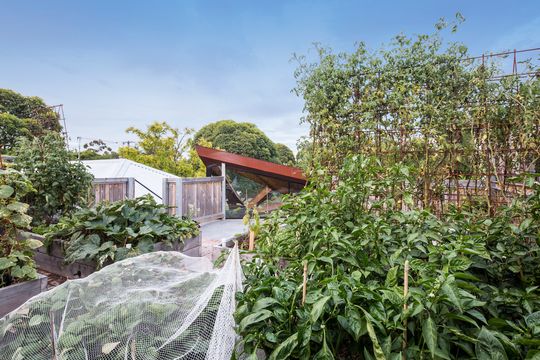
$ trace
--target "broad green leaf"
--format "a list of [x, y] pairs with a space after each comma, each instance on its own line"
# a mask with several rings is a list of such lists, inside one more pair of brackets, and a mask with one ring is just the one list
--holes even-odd
[[312, 323], [315, 323], [319, 318], [323, 312], [325, 306], [327, 302], [331, 297], [332, 296], [325, 296], [320, 299], [314, 303], [311, 312], [311, 319]]
[[0, 270], [3, 270], [11, 267], [15, 265], [15, 264], [16, 263], [9, 259], [4, 257], [0, 257]]
[[465, 315], [461, 314], [450, 313], [446, 315], [448, 316], [447, 317], [451, 319], [454, 319], [469, 323], [470, 324], [478, 328], [480, 328], [479, 327], [475, 320]]
[[437, 347], [437, 335], [438, 337], [436, 325], [430, 316], [423, 321], [422, 326], [422, 334], [424, 341], [430, 352], [433, 358], [435, 358]]
[[30, 238], [24, 241], [27, 246], [31, 249], [37, 249], [43, 246], [43, 243], [40, 241], [39, 240]]
[[35, 315], [31, 317], [28, 324], [30, 327], [35, 326], [41, 324], [41, 323], [46, 321], [45, 317], [42, 315]]
[[372, 342], [373, 346], [373, 350], [376, 360], [386, 360], [385, 354], [384, 353], [379, 342], [375, 331], [372, 322], [371, 322], [369, 313], [362, 309], [364, 311], [366, 322], [366, 326], [368, 334]]
[[540, 311], [537, 311], [525, 317], [525, 321], [527, 325], [529, 328], [533, 328], [535, 326], [540, 326]]
[[477, 339], [478, 341], [475, 347], [475, 352], [478, 360], [507, 360], [506, 353], [503, 346], [497, 337], [495, 337], [491, 331], [484, 327], [482, 327]]
[[398, 268], [399, 267], [395, 266], [388, 271], [385, 282], [385, 286], [387, 287], [391, 287], [396, 286], [397, 282], [397, 274]]
[[454, 287], [448, 283], [444, 283], [441, 288], [442, 293], [446, 295], [451, 304], [458, 308], [460, 312], [462, 312], [462, 308], [460, 299], [455, 291]]
[[0, 185], [0, 199], [6, 199], [13, 195], [13, 194], [15, 190], [11, 186], [7, 185]]
[[239, 331], [242, 332], [249, 326], [258, 323], [267, 319], [273, 315], [271, 311], [264, 309], [256, 312], [252, 313], [241, 320], [240, 324], [239, 325]]
[[264, 309], [271, 305], [278, 303], [279, 302], [275, 299], [270, 297], [265, 297], [257, 300], [253, 306], [252, 311], [255, 312], [259, 310]]
[[323, 344], [323, 345], [320, 351], [317, 353], [313, 359], [316, 360], [334, 360], [334, 356], [333, 356], [332, 352], [328, 346], [325, 338], [324, 337]]
[[21, 213], [25, 213], [28, 210], [29, 206], [29, 205], [24, 203], [18, 202], [13, 202], [9, 204], [8, 203], [7, 207], [9, 210]]
[[274, 350], [269, 356], [268, 360], [278, 360], [287, 359], [297, 346], [298, 342], [297, 338], [299, 334], [295, 333], [290, 336], [276, 348]]

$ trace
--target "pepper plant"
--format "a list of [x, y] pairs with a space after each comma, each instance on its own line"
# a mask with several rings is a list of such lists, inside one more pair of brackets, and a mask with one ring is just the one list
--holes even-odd
[[[441, 217], [415, 206], [408, 186], [415, 178], [405, 165], [384, 166], [377, 159], [354, 156], [345, 160], [337, 183], [330, 187], [336, 178], [321, 170], [304, 191], [285, 200], [283, 206], [264, 223], [258, 238], [258, 260], [244, 263], [246, 291], [238, 296], [237, 323], [244, 353], [255, 360], [257, 351], [264, 351], [270, 359], [429, 359], [509, 359], [532, 358], [540, 355], [540, 272], [537, 265], [540, 260], [540, 187], [537, 183], [533, 194], [493, 217], [472, 208], [468, 211], [453, 209]], [[406, 260], [410, 264], [408, 293], [404, 295], [404, 267]], [[306, 297], [302, 296], [303, 262], [307, 261]]]

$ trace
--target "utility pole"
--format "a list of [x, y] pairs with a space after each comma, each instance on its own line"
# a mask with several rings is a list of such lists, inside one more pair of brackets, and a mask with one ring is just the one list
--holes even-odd
[[78, 160], [80, 160], [81, 148], [81, 141], [83, 139], [79, 136], [77, 137], [78, 145]]

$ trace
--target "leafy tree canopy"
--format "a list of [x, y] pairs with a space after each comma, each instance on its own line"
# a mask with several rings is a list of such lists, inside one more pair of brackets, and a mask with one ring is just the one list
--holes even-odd
[[37, 191], [26, 195], [23, 200], [31, 205], [29, 213], [33, 218], [35, 224], [43, 223], [48, 224], [54, 223], [59, 216], [69, 213], [78, 207], [86, 203], [92, 183], [92, 176], [81, 163], [71, 161], [71, 154], [65, 147], [63, 138], [58, 133], [48, 132], [43, 137], [35, 137], [31, 140], [26, 138], [20, 138], [15, 153], [17, 160], [14, 167], [26, 175]]
[[244, 122], [239, 123], [232, 120], [221, 120], [207, 125], [203, 127], [195, 134], [194, 139], [198, 144], [201, 138], [211, 143], [213, 147], [218, 148], [233, 153], [268, 161], [279, 162], [277, 149], [275, 145], [255, 124]]
[[279, 143], [275, 144], [275, 145], [277, 153], [277, 158], [279, 163], [285, 165], [291, 166], [295, 166], [296, 162], [294, 155], [294, 154], [291, 149], [286, 146], [286, 145]]
[[100, 139], [96, 139], [84, 144], [83, 146], [83, 150], [78, 154], [78, 158], [82, 160], [112, 159], [116, 159], [119, 157], [118, 153], [112, 150], [104, 141]]
[[36, 121], [31, 119], [20, 119], [17, 117], [8, 113], [0, 113], [0, 143], [2, 147], [2, 151], [9, 153], [13, 150], [17, 140], [17, 138], [24, 136], [25, 137], [31, 137], [32, 133], [31, 129], [34, 125], [39, 127]]
[[42, 129], [54, 131], [60, 131], [61, 128], [57, 114], [40, 98], [35, 96], [25, 96], [9, 89], [0, 89], [0, 113], [8, 113], [22, 119], [33, 119], [37, 120]]
[[154, 122], [148, 126], [146, 130], [143, 130], [131, 127], [126, 130], [129, 133], [135, 134], [139, 139], [135, 147], [119, 147], [118, 152], [120, 157], [136, 161], [179, 176], [190, 177], [204, 176], [205, 172], [205, 168], [192, 146], [192, 142], [189, 136], [193, 133], [193, 129], [186, 128], [181, 131], [172, 127], [165, 122]]

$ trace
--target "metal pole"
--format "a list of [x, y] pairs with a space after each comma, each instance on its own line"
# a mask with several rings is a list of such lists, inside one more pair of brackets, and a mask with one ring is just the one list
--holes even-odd
[[222, 208], [223, 220], [227, 219], [226, 218], [226, 165], [225, 163], [221, 163], [221, 174], [223, 178], [222, 181]]

